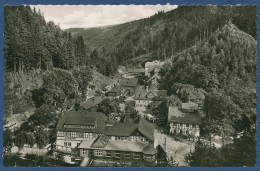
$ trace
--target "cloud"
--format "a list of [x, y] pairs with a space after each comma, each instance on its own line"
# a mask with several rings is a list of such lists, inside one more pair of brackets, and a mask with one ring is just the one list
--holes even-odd
[[73, 28], [78, 27], [85, 28], [102, 26], [118, 24], [140, 19], [143, 18], [148, 17], [152, 15], [161, 10], [168, 11], [177, 8], [177, 6], [168, 4], [166, 5], [78, 5], [80, 6], [72, 5], [40, 5], [34, 6], [37, 10], [40, 9], [44, 14], [46, 21], [52, 21], [57, 24], [59, 24], [62, 29]]

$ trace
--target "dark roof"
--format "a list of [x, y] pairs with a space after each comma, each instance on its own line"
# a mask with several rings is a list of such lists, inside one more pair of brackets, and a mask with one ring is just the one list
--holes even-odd
[[88, 118], [80, 116], [73, 116], [69, 115], [66, 119], [65, 124], [72, 125], [96, 125], [96, 118], [92, 117], [88, 117]]
[[125, 104], [126, 106], [135, 107], [135, 101], [133, 100], [127, 100], [129, 101], [125, 101]]
[[122, 78], [120, 81], [120, 86], [127, 87], [136, 87], [138, 84], [138, 78]]
[[182, 103], [182, 109], [187, 110], [198, 110], [198, 104], [192, 102], [188, 102], [186, 103]]
[[144, 73], [146, 71], [143, 69], [127, 69], [127, 72], [130, 73]]
[[109, 141], [107, 136], [103, 135], [102, 135], [95, 141], [94, 142], [90, 147], [93, 148], [103, 148], [107, 146], [108, 141]]
[[81, 105], [84, 109], [88, 109], [95, 106], [99, 104], [107, 98], [100, 96], [96, 96], [98, 97], [93, 97], [84, 102], [80, 103], [80, 107]]
[[105, 135], [116, 136], [129, 136], [133, 133], [134, 133], [135, 130], [137, 130], [138, 126], [137, 124], [131, 123], [117, 123], [112, 126], [108, 127], [106, 127], [105, 134]]
[[165, 63], [163, 62], [162, 62], [155, 60], [157, 61], [150, 62], [146, 62], [145, 64], [145, 68], [147, 68], [147, 70], [149, 73], [155, 69], [156, 67], [159, 68]]
[[143, 118], [140, 118], [140, 121], [138, 126], [138, 130], [146, 137], [151, 141], [154, 142], [154, 134], [155, 124], [153, 124], [149, 122]]
[[121, 91], [121, 88], [117, 86], [113, 87], [110, 91], [107, 92], [110, 93], [116, 93]]
[[145, 154], [152, 155], [152, 154], [156, 154], [157, 152], [157, 151], [150, 143], [148, 146], [144, 147], [142, 152]]
[[[64, 116], [61, 117], [58, 122], [56, 128], [57, 131], [68, 131], [83, 132], [102, 133], [104, 132], [105, 127], [105, 123], [107, 119], [107, 117], [103, 114], [99, 112], [95, 112], [77, 111], [66, 111], [65, 113], [64, 111]], [[69, 124], [69, 126], [72, 122], [72, 125], [86, 125], [86, 123], [90, 123], [91, 126], [93, 122], [94, 124], [95, 122], [95, 129], [90, 129], [85, 127], [79, 128], [81, 127], [73, 128], [64, 127], [65, 124]]]
[[178, 107], [174, 107], [170, 106], [168, 112], [168, 122], [182, 123], [199, 124], [201, 123], [201, 119], [198, 113], [185, 113], [179, 110]]
[[149, 90], [147, 91], [143, 89], [138, 89], [139, 90], [136, 90], [134, 99], [135, 98], [137, 100], [144, 100], [149, 99], [147, 95], [151, 93], [154, 95], [153, 99], [156, 100], [160, 100], [158, 101], [165, 100], [165, 97], [167, 97], [167, 90]]

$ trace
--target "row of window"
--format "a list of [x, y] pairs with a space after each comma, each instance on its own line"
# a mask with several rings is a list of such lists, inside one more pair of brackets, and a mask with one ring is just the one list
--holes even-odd
[[178, 123], [177, 124], [171, 123], [170, 126], [172, 127], [176, 126], [177, 127], [185, 127], [194, 128], [199, 126], [195, 124], [191, 124], [187, 123], [186, 124]]
[[132, 141], [141, 142], [145, 142], [149, 140], [145, 137], [137, 136], [125, 137], [127, 136], [115, 136], [114, 139], [117, 140], [123, 140]]
[[174, 129], [173, 132], [174, 133], [178, 133], [186, 135], [192, 134], [192, 131], [186, 130], [178, 130]]
[[[94, 155], [100, 157], [104, 156], [103, 155], [103, 151], [101, 150], [94, 150]], [[131, 156], [130, 152], [124, 152], [124, 158], [129, 159]], [[106, 153], [105, 157], [109, 157], [108, 158], [112, 157], [112, 151], [106, 151]], [[136, 159], [140, 159], [140, 154], [138, 153], [133, 153], [133, 158]], [[114, 157], [116, 158], [120, 158], [121, 154], [120, 156], [120, 152], [114, 152]], [[84, 151], [83, 149], [83, 154], [85, 154]]]
[[78, 128], [91, 129], [95, 129], [96, 127], [92, 125], [64, 125], [65, 128]]
[[58, 131], [57, 133], [57, 137], [64, 137], [64, 136], [77, 138], [81, 138], [83, 137], [85, 139], [93, 139], [94, 135], [92, 133], [88, 133], [74, 132], [64, 132]]
[[64, 142], [64, 146], [67, 147], [71, 147], [71, 142]]

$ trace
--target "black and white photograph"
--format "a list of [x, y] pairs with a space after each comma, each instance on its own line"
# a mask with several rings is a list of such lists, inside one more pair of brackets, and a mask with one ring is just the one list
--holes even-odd
[[199, 167], [209, 166], [230, 167], [234, 166], [241, 167], [256, 166], [256, 112], [257, 10], [257, 5], [175, 5], [170, 3], [161, 5], [4, 5], [4, 78], [3, 155], [3, 165], [13, 167], [60, 167], [64, 166], [71, 167]]

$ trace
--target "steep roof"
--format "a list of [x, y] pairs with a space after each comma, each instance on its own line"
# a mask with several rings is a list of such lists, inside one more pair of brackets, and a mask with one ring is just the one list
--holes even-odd
[[187, 110], [198, 110], [198, 104], [192, 102], [188, 102], [186, 103], [182, 103], [182, 109]]
[[125, 105], [131, 107], [135, 107], [135, 101], [133, 100], [127, 100], [129, 101], [125, 101]]
[[130, 73], [142, 73], [146, 71], [143, 69], [127, 69], [127, 72]]
[[120, 81], [120, 86], [127, 87], [136, 87], [138, 84], [138, 78], [122, 78]]
[[84, 109], [88, 109], [95, 106], [99, 104], [106, 99], [106, 97], [98, 96], [94, 97], [93, 97], [84, 102], [80, 103], [80, 107], [81, 105]]
[[154, 68], [158, 67], [159, 68], [164, 65], [164, 62], [161, 62], [156, 60], [152, 62], [146, 62], [145, 64], [145, 68], [147, 68], [147, 70], [149, 73], [154, 70]]
[[78, 148], [90, 148], [93, 143], [95, 140], [93, 139], [84, 139], [81, 143]]
[[146, 137], [151, 141], [154, 142], [154, 136], [155, 124], [153, 124], [147, 121], [143, 118], [140, 118], [140, 121], [138, 126], [138, 130]]
[[133, 133], [134, 133], [135, 130], [137, 130], [138, 125], [130, 122], [128, 123], [115, 123], [113, 126], [107, 127], [106, 126], [105, 135], [116, 136], [129, 136]]
[[121, 88], [117, 86], [113, 87], [110, 91], [107, 92], [112, 93], [116, 93], [121, 91]]
[[146, 96], [149, 94], [150, 93], [154, 94], [154, 95], [153, 99], [156, 100], [164, 100], [167, 95], [167, 90], [149, 90], [147, 91], [143, 89], [139, 89], [137, 90], [136, 90], [134, 99], [135, 98], [137, 100], [145, 100], [150, 98]]
[[[83, 132], [102, 133], [104, 132], [105, 127], [105, 123], [107, 119], [107, 117], [103, 114], [99, 112], [95, 112], [77, 111], [66, 111], [65, 113], [64, 111], [64, 116], [61, 117], [58, 122], [56, 128], [57, 131], [66, 131]], [[94, 128], [81, 127], [79, 126], [92, 125], [93, 123], [95, 123], [95, 128], [93, 129]], [[78, 125], [78, 127], [64, 127], [64, 125]]]
[[182, 123], [199, 124], [201, 123], [201, 119], [199, 115], [196, 113], [185, 113], [179, 110], [178, 107], [175, 107], [169, 106], [168, 113], [168, 122]]
[[157, 152], [157, 151], [150, 143], [148, 146], [144, 147], [142, 152], [145, 154], [152, 155], [152, 154], [156, 154]]
[[107, 136], [103, 135], [102, 135], [97, 139], [96, 140], [90, 147], [93, 148], [103, 148], [107, 146], [108, 141], [109, 141]]

